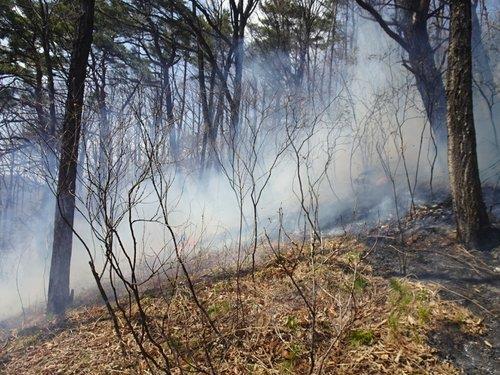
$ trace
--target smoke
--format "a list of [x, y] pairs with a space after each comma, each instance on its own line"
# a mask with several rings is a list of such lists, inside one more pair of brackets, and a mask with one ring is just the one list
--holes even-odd
[[[412, 197], [416, 203], [431, 199], [427, 194], [432, 179], [434, 192], [447, 189], [446, 156], [443, 146], [436, 148], [410, 73], [401, 64], [401, 52], [379, 29], [375, 23], [358, 19], [356, 35], [357, 50], [356, 64], [340, 69], [331, 96], [325, 98], [322, 93], [307, 96], [301, 90], [286, 92], [281, 82], [269, 82], [261, 61], [247, 61], [245, 75], [255, 80], [258, 87], [280, 87], [280, 92], [268, 91], [267, 100], [279, 98], [280, 107], [271, 104], [246, 85], [241, 118], [241, 128], [233, 152], [220, 152], [218, 165], [202, 173], [191, 163], [161, 164], [164, 196], [158, 197], [151, 180], [142, 181], [133, 208], [129, 206], [129, 191], [139, 179], [146, 163], [141, 143], [130, 145], [134, 129], [139, 126], [143, 135], [154, 120], [151, 115], [143, 124], [133, 119], [116, 121], [111, 144], [115, 152], [113, 172], [116, 176], [112, 198], [116, 218], [124, 214], [117, 228], [125, 252], [137, 252], [143, 265], [175, 263], [171, 239], [166, 226], [158, 223], [160, 198], [167, 202], [169, 223], [176, 233], [184, 256], [193, 258], [196, 254], [216, 252], [226, 248], [233, 259], [241, 230], [244, 248], [248, 248], [252, 241], [254, 204], [257, 208], [258, 237], [261, 241], [264, 231], [271, 233], [278, 227], [279, 210], [285, 215], [283, 224], [290, 233], [298, 233], [305, 227], [304, 207], [316, 218], [325, 235], [395, 216], [397, 206], [401, 215], [409, 208]], [[50, 261], [51, 225], [55, 204], [53, 198], [44, 201], [28, 214], [26, 227], [10, 229], [11, 249], [2, 259], [3, 268], [0, 289], [0, 320], [44, 302]], [[88, 249], [100, 268], [103, 264], [104, 246], [98, 237], [100, 208], [98, 197], [88, 179], [98, 179], [92, 152], [88, 152], [80, 172], [79, 212], [74, 229], [83, 241], [75, 238], [71, 274], [71, 285], [76, 294], [93, 285], [88, 263]], [[484, 105], [476, 104], [479, 159], [483, 180], [494, 183], [499, 176], [498, 151], [492, 141], [493, 128]], [[132, 237], [128, 213], [134, 225], [136, 239]], [[186, 135], [184, 149], [189, 149], [188, 141], [198, 141]], [[187, 100], [198, 100], [193, 93]], [[93, 147], [89, 138], [87, 148]]]

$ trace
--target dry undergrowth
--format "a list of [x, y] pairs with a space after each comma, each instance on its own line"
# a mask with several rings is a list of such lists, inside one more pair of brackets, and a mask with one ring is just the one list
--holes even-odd
[[[443, 362], [426, 343], [426, 334], [444, 319], [458, 322], [463, 330], [476, 333], [482, 330], [481, 323], [466, 310], [450, 302], [439, 300], [436, 287], [399, 279], [388, 280], [373, 276], [370, 268], [362, 259], [367, 247], [351, 237], [338, 237], [326, 242], [312, 265], [308, 256], [292, 256], [290, 251], [268, 261], [255, 275], [255, 283], [250, 273], [241, 278], [238, 296], [235, 276], [215, 282], [200, 282], [197, 286], [199, 297], [219, 331], [218, 335], [209, 329], [185, 288], [179, 287], [173, 295], [157, 291], [148, 293], [143, 299], [153, 332], [172, 359], [170, 364], [172, 372], [254, 374], [296, 374], [309, 373], [311, 366], [311, 314], [297, 289], [297, 285], [316, 310], [314, 345], [314, 373], [339, 374], [452, 374], [460, 372], [449, 363]], [[7, 374], [125, 374], [151, 373], [141, 356], [129, 331], [123, 327], [127, 357], [123, 357], [105, 308], [100, 306], [76, 308], [69, 312], [64, 328], [53, 331], [43, 328], [26, 333], [16, 331], [0, 351], [0, 372]], [[293, 270], [295, 285], [283, 269]], [[146, 349], [155, 354], [155, 350], [150, 344]], [[314, 305], [313, 288], [317, 293]]]

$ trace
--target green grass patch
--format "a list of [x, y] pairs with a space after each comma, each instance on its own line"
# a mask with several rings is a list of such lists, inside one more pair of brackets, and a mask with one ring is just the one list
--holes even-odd
[[392, 278], [389, 285], [393, 292], [394, 297], [393, 300], [393, 304], [397, 307], [403, 309], [407, 307], [413, 300], [413, 296], [409, 287], [402, 282], [397, 279]]
[[287, 316], [285, 324], [286, 327], [293, 331], [295, 331], [298, 327], [298, 322], [296, 317], [294, 316]]
[[424, 289], [416, 291], [412, 290], [410, 285], [400, 280], [394, 278], [390, 280], [389, 284], [391, 291], [390, 301], [393, 308], [388, 318], [388, 324], [392, 331], [398, 331], [401, 322], [407, 317], [412, 324], [423, 325], [429, 322], [431, 317], [431, 312], [430, 301], [431, 297], [429, 291]]
[[431, 313], [429, 306], [418, 306], [417, 310], [417, 314], [421, 323], [424, 324], [428, 322], [429, 322]]
[[211, 318], [215, 318], [216, 317], [224, 314], [230, 311], [231, 307], [231, 304], [227, 301], [220, 301], [222, 302], [217, 302], [213, 304], [208, 307], [207, 312]]
[[304, 346], [300, 343], [291, 343], [289, 347], [285, 352], [285, 359], [281, 362], [280, 366], [280, 370], [285, 373], [292, 373], [292, 374], [296, 373], [294, 370], [297, 360], [303, 355], [305, 351]]
[[369, 284], [368, 280], [358, 275], [354, 281], [354, 288], [356, 292], [363, 292], [369, 285]]
[[361, 329], [357, 329], [359, 330], [354, 330], [349, 333], [348, 340], [350, 345], [356, 347], [363, 345], [371, 345], [374, 341], [374, 335], [373, 331], [369, 330]]
[[361, 258], [361, 254], [359, 252], [355, 251], [349, 251], [343, 255], [344, 261], [351, 264], [357, 263], [359, 262]]

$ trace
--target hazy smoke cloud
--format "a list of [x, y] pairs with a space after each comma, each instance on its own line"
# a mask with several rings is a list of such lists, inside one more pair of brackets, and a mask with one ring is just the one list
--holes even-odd
[[[394, 214], [393, 177], [397, 189], [398, 203], [402, 213], [408, 208], [410, 200], [406, 170], [410, 175], [410, 188], [429, 187], [430, 167], [435, 162], [434, 185], [436, 191], [446, 187], [446, 156], [443, 150], [437, 155], [411, 76], [400, 64], [401, 54], [375, 24], [359, 19], [356, 38], [358, 55], [355, 65], [340, 70], [333, 97], [308, 99], [300, 95], [289, 95], [288, 105], [275, 109], [258, 110], [250, 105], [247, 113], [242, 116], [242, 128], [237, 149], [237, 157], [231, 162], [230, 156], [222, 155], [223, 168], [209, 171], [201, 179], [198, 172], [187, 173], [183, 168], [167, 168], [172, 184], [168, 197], [171, 222], [187, 250], [196, 243], [200, 249], [217, 249], [236, 243], [240, 214], [238, 192], [243, 195], [243, 238], [250, 238], [253, 223], [251, 197], [252, 177], [246, 169], [251, 161], [252, 143], [258, 147], [254, 172], [258, 188], [262, 186], [272, 166], [272, 173], [262, 194], [258, 207], [260, 234], [263, 228], [275, 229], [278, 209], [283, 209], [286, 225], [292, 231], [302, 229], [304, 217], [301, 213], [299, 176], [306, 190], [306, 204], [310, 204], [309, 183], [318, 201], [320, 223], [327, 234], [350, 222], [361, 223], [382, 219]], [[26, 228], [13, 228], [11, 250], [3, 255], [0, 291], [0, 319], [20, 312], [22, 302], [25, 308], [44, 301], [50, 261], [51, 226], [55, 201], [51, 198], [32, 214]], [[492, 128], [484, 106], [476, 102], [476, 119], [480, 167], [484, 181], [495, 183], [499, 175], [499, 154], [492, 141]], [[151, 222], [138, 227], [142, 260], [151, 260], [162, 250], [167, 258], [172, 251], [165, 248], [169, 237], [163, 228]], [[75, 237], [70, 286], [77, 292], [92, 283], [86, 251]], [[145, 197], [133, 212], [136, 217], [152, 217], [158, 208], [158, 202], [152, 193], [152, 187], [146, 183], [144, 187]], [[96, 254], [98, 264], [102, 250], [82, 217], [78, 215], [75, 227]], [[260, 64], [249, 61], [245, 73], [249, 77], [262, 77]], [[124, 191], [117, 194], [126, 202], [127, 179], [134, 177], [131, 172], [120, 187]], [[261, 124], [254, 144], [252, 138], [251, 123]], [[117, 228], [123, 236], [130, 239], [126, 222]], [[80, 208], [85, 216], [85, 189], [81, 190]], [[301, 170], [297, 172], [297, 154]], [[417, 188], [416, 200], [430, 197], [419, 197]], [[301, 148], [296, 154], [293, 147]], [[287, 134], [287, 127], [294, 135]]]

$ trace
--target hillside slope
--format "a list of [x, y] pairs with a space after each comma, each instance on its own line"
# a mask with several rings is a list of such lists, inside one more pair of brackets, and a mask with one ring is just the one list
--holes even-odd
[[[150, 318], [151, 333], [170, 359], [168, 365], [171, 373], [296, 374], [318, 373], [355, 374], [423, 374], [494, 373], [498, 351], [496, 316], [498, 305], [498, 280], [494, 264], [498, 248], [487, 255], [473, 254], [455, 243], [446, 206], [420, 207], [412, 217], [405, 218], [404, 238], [399, 238], [393, 222], [388, 222], [363, 235], [343, 235], [324, 240], [321, 248], [314, 256], [292, 244], [274, 253], [270, 251], [254, 276], [249, 271], [238, 278], [234, 274], [200, 277], [196, 285], [197, 295], [217, 331], [207, 328], [206, 318], [193, 301], [188, 288], [181, 282], [173, 291], [160, 286], [146, 291], [141, 301]], [[151, 364], [156, 360], [161, 366], [162, 356], [158, 349], [144, 339], [144, 347], [152, 356], [148, 363], [141, 354], [132, 333], [140, 330], [141, 317], [132, 305], [133, 330], [120, 320], [126, 356], [121, 354], [120, 346], [105, 307], [97, 304], [75, 308], [70, 311], [65, 322], [45, 322], [29, 328], [10, 330], [0, 349], [0, 371], [6, 374], [143, 374], [160, 371]], [[407, 276], [402, 278], [403, 267]]]

